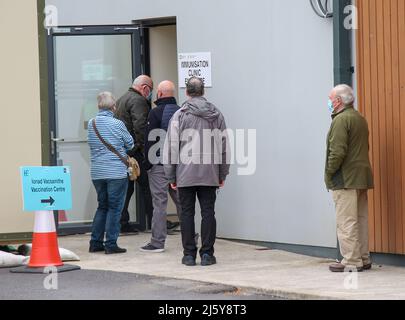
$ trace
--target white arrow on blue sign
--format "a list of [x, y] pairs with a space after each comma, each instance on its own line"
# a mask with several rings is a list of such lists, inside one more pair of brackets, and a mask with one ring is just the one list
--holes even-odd
[[70, 210], [72, 207], [71, 182], [70, 168], [65, 166], [60, 166], [56, 167], [21, 167], [20, 172], [22, 180], [24, 211], [41, 211], [64, 210]]

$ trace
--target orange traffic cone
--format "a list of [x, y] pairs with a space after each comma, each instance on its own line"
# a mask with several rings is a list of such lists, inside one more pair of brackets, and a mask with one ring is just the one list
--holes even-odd
[[49, 273], [49, 268], [56, 268], [56, 272], [66, 272], [80, 269], [79, 266], [63, 264], [60, 256], [56, 231], [54, 215], [53, 211], [37, 211], [35, 214], [35, 221], [31, 254], [29, 262], [27, 266], [18, 267], [10, 270], [13, 273]]
[[59, 252], [58, 242], [53, 211], [37, 211], [35, 214], [35, 222], [31, 255], [28, 266], [31, 267], [37, 267], [62, 266], [63, 264]]

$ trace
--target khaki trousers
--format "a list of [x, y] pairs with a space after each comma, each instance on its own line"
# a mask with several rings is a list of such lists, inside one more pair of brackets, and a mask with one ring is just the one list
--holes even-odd
[[343, 257], [342, 264], [348, 266], [362, 267], [364, 265], [371, 263], [369, 251], [368, 236], [368, 207], [367, 190], [359, 190], [350, 189], [346, 190], [341, 190], [333, 191], [333, 198], [336, 208], [337, 232], [341, 253]]

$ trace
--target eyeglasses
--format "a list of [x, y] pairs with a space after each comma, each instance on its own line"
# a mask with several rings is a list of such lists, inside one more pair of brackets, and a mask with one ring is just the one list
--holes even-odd
[[143, 83], [143, 86], [147, 86], [151, 91], [153, 91], [153, 87], [152, 87], [149, 85], [145, 83], [144, 85]]

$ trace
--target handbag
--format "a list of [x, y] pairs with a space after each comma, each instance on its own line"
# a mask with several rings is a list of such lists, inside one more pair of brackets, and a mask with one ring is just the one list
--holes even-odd
[[103, 139], [98, 130], [96, 126], [96, 122], [95, 117], [92, 122], [93, 128], [96, 134], [99, 139], [107, 148], [109, 150], [113, 153], [117, 155], [121, 161], [125, 164], [128, 169], [128, 173], [130, 181], [135, 181], [139, 177], [141, 172], [140, 167], [136, 159], [132, 157], [128, 156], [126, 157], [128, 158], [123, 157], [114, 147]]

